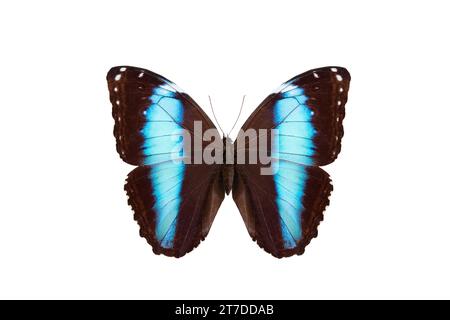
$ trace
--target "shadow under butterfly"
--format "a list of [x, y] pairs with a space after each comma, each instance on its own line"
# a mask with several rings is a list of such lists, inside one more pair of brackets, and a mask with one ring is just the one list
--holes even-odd
[[[207, 235], [224, 196], [231, 192], [251, 237], [267, 252], [278, 258], [302, 254], [312, 238], [316, 237], [318, 225], [323, 219], [323, 212], [328, 204], [332, 187], [329, 175], [319, 167], [334, 162], [340, 150], [343, 128], [342, 124], [350, 81], [350, 74], [344, 67], [327, 67], [310, 70], [287, 81], [265, 99], [246, 121], [237, 137], [249, 129], [276, 129], [277, 139], [268, 140], [269, 155], [278, 164], [276, 173], [272, 175], [261, 175], [261, 168], [267, 164], [258, 162], [251, 164], [229, 164], [225, 163], [199, 164], [174, 161], [174, 150], [186, 143], [182, 137], [183, 131], [194, 132], [194, 121], [201, 121], [203, 132], [209, 129], [217, 130], [213, 123], [194, 100], [166, 78], [145, 69], [125, 66], [111, 68], [107, 75], [108, 85], [115, 123], [114, 130], [118, 152], [124, 161], [138, 167], [129, 173], [125, 186], [136, 220], [140, 227], [140, 235], [146, 239], [156, 254], [180, 257], [193, 250]], [[247, 145], [240, 149], [234, 144], [234, 160], [240, 152], [249, 153]], [[223, 150], [229, 141], [223, 137]], [[202, 148], [210, 143], [202, 140]]]

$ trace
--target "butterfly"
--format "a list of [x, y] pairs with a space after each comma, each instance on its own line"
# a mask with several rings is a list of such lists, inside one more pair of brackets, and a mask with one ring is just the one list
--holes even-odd
[[[268, 96], [250, 116], [239, 132], [236, 141], [245, 141], [239, 145], [226, 137], [222, 137], [212, 121], [193, 99], [169, 80], [155, 73], [141, 68], [126, 66], [117, 66], [108, 71], [107, 79], [114, 122], [114, 132], [118, 154], [126, 162], [137, 167], [128, 174], [125, 189], [142, 237], [152, 246], [154, 253], [168, 256], [181, 257], [196, 248], [207, 235], [224, 197], [231, 193], [252, 239], [267, 252], [279, 258], [302, 254], [312, 238], [316, 237], [318, 225], [323, 219], [323, 212], [328, 204], [332, 186], [329, 175], [320, 167], [333, 162], [340, 152], [343, 133], [343, 121], [350, 80], [350, 73], [343, 67], [326, 67], [314, 69], [293, 77]], [[200, 136], [208, 132], [222, 138], [214, 156], [220, 160], [211, 163], [179, 161], [207, 147], [210, 142]], [[267, 165], [258, 159], [252, 163], [235, 161], [242, 155], [244, 159], [261, 146], [266, 146], [269, 158], [276, 167], [271, 174], [261, 174]], [[252, 147], [251, 138], [244, 135], [252, 130], [269, 130], [273, 133], [264, 143]], [[199, 144], [192, 149], [192, 142], [185, 138], [187, 132], [192, 134]], [[231, 147], [231, 164], [226, 151]]]

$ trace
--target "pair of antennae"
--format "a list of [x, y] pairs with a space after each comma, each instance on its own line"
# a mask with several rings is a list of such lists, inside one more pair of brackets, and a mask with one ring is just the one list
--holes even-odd
[[224, 137], [228, 137], [229, 135], [235, 127], [241, 115], [245, 99], [246, 96], [244, 94], [242, 101], [239, 113], [234, 124], [233, 125], [230, 131], [229, 131], [227, 135], [225, 135], [225, 133], [221, 127], [218, 121], [213, 108], [212, 104], [211, 97], [208, 95], [210, 106], [215, 120], [218, 126]]

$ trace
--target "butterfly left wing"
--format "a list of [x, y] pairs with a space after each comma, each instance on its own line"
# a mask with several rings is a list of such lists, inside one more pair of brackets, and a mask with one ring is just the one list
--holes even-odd
[[346, 69], [338, 67], [327, 67], [312, 70], [295, 77], [285, 83], [275, 92], [266, 98], [245, 123], [235, 145], [237, 155], [243, 152], [247, 160], [254, 149], [252, 138], [243, 139], [244, 135], [249, 129], [273, 129], [273, 133], [266, 145], [272, 164], [271, 174], [261, 174], [261, 169], [266, 166], [259, 161], [255, 164], [236, 164], [233, 188], [233, 197], [240, 211], [251, 237], [263, 248], [276, 257], [284, 257], [303, 253], [306, 245], [317, 235], [317, 228], [321, 220], [332, 188], [328, 174], [318, 166], [329, 164], [336, 158], [340, 150], [343, 133], [342, 121], [345, 113], [344, 108], [349, 87], [350, 75]]
[[224, 196], [224, 191], [219, 170], [206, 174], [203, 165], [187, 165], [181, 168], [177, 163], [166, 162], [155, 165], [138, 167], [129, 173], [125, 187], [129, 199], [128, 202], [133, 209], [135, 219], [140, 227], [140, 234], [152, 246], [155, 253], [169, 256], [180, 257], [193, 250], [207, 235]]
[[108, 73], [107, 78], [115, 123], [114, 129], [117, 145], [117, 150], [123, 160], [130, 164], [139, 166], [129, 174], [125, 188], [140, 228], [140, 233], [151, 245], [155, 253], [170, 256], [180, 257], [195, 248], [206, 236], [224, 196], [220, 165], [193, 164], [182, 160], [193, 159], [194, 147], [187, 137], [194, 135], [196, 121], [201, 124], [202, 132], [195, 132], [201, 136], [206, 129], [214, 130], [219, 135], [212, 122], [190, 96], [183, 92], [171, 81], [153, 72], [140, 68], [122, 66], [112, 68]]

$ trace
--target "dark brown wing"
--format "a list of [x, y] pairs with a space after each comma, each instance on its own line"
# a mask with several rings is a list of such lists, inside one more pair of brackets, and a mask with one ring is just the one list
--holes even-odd
[[[140, 234], [152, 246], [155, 253], [169, 256], [180, 257], [193, 250], [207, 235], [224, 196], [224, 192], [221, 174], [219, 170], [206, 177], [202, 165], [189, 165], [184, 174], [179, 193], [172, 193], [173, 186], [180, 182], [175, 178], [165, 180], [168, 186], [165, 194], [160, 194], [157, 187], [152, 184], [152, 176], [157, 175], [157, 171], [162, 169], [158, 166], [143, 166], [135, 168], [128, 176], [125, 189], [129, 198], [129, 203], [135, 212], [134, 217], [140, 227]], [[166, 216], [168, 220], [166, 228], [162, 228], [157, 225], [164, 225], [164, 221], [158, 216]]]
[[224, 195], [223, 184], [221, 180], [220, 165], [194, 164], [194, 133], [201, 136], [205, 130], [212, 129], [220, 137], [212, 122], [195, 102], [172, 82], [161, 76], [145, 69], [126, 66], [112, 68], [108, 73], [107, 78], [115, 123], [114, 132], [117, 143], [117, 149], [122, 159], [131, 164], [140, 166], [129, 174], [125, 188], [140, 228], [140, 233], [152, 246], [155, 253], [178, 257], [182, 256], [196, 247], [207, 234]]
[[[107, 75], [108, 88], [113, 109], [112, 113], [115, 123], [113, 132], [116, 139], [117, 150], [122, 159], [126, 162], [133, 165], [143, 165], [147, 156], [143, 147], [147, 141], [151, 138], [154, 143], [162, 145], [167, 141], [180, 135], [181, 130], [186, 130], [193, 134], [195, 121], [199, 121], [202, 126], [202, 132], [208, 129], [216, 129], [213, 123], [193, 99], [176, 86], [173, 82], [151, 71], [140, 68], [125, 66], [112, 67]], [[155, 131], [153, 136], [145, 137], [142, 132], [145, 126], [149, 124], [149, 120], [154, 125]], [[154, 119], [149, 119], [149, 107], [152, 103], [157, 101], [155, 110]], [[179, 125], [179, 130], [174, 130], [175, 124]], [[182, 110], [182, 120], [178, 119]], [[173, 134], [170, 137], [164, 134]]]
[[268, 96], [248, 119], [238, 136], [235, 146], [237, 156], [244, 154], [247, 160], [253, 150], [261, 150], [261, 144], [254, 145], [256, 138], [244, 138], [249, 129], [259, 130], [266, 129], [273, 130], [265, 146], [271, 161], [270, 175], [261, 174], [261, 169], [267, 166], [260, 162], [260, 158], [256, 164], [237, 164], [233, 192], [233, 197], [239, 208], [251, 236], [267, 251], [277, 257], [284, 257], [303, 253], [305, 247], [317, 233], [317, 227], [321, 220], [332, 188], [328, 174], [318, 166], [329, 164], [336, 158], [340, 150], [343, 133], [342, 121], [345, 114], [344, 108], [349, 87], [350, 75], [346, 69], [339, 67], [326, 67], [308, 71], [286, 82], [274, 93]]

